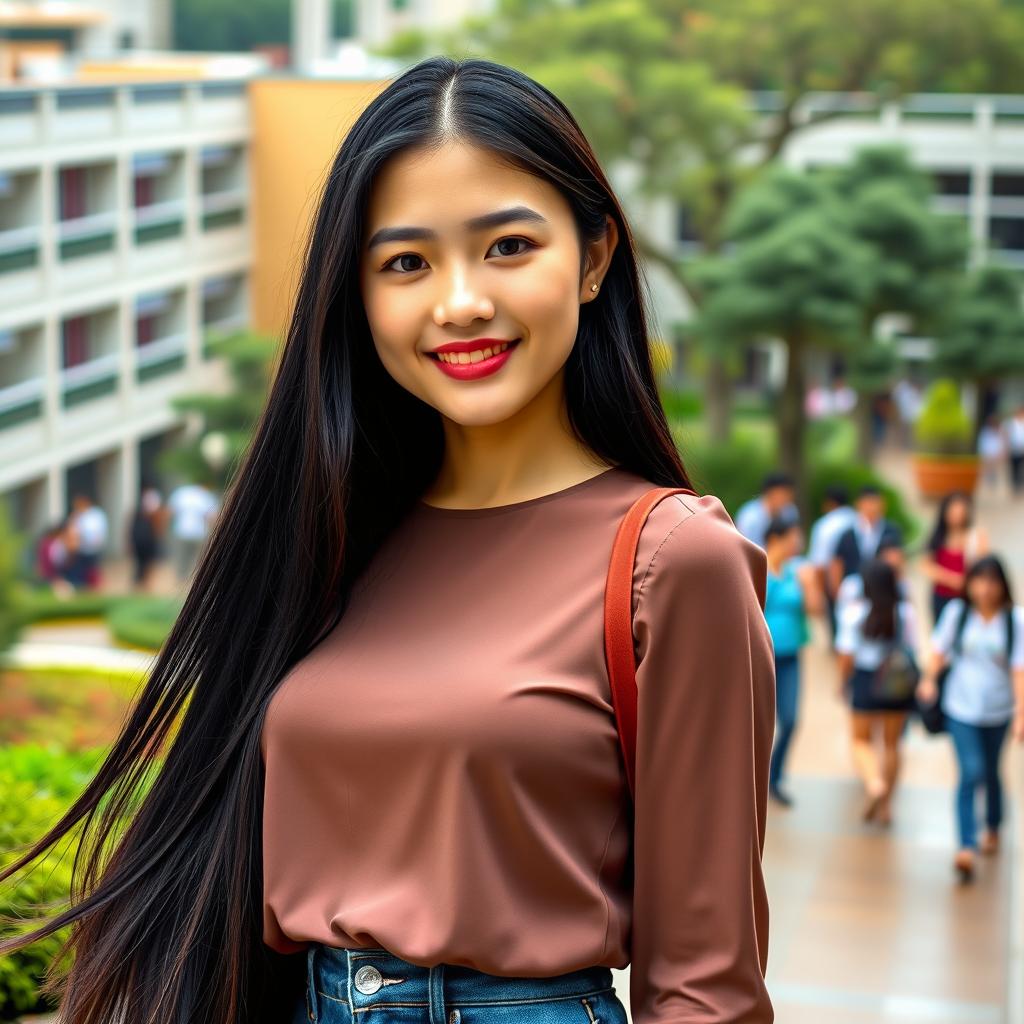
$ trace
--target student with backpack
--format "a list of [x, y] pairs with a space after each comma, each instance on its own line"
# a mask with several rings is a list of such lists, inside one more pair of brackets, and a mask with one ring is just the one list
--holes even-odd
[[[1008, 729], [1016, 742], [1024, 742], [1024, 607], [1015, 605], [1005, 570], [998, 556], [986, 555], [974, 562], [965, 575], [965, 598], [955, 598], [945, 606], [933, 631], [931, 656], [916, 694], [926, 712], [940, 710], [942, 720], [929, 726], [934, 731], [944, 728], [952, 737], [960, 774], [955, 803], [960, 845], [953, 864], [961, 882], [968, 882], [974, 877], [976, 852], [992, 855], [998, 850], [1003, 811], [1003, 796], [999, 768], [1000, 755]], [[986, 797], [986, 830], [978, 842], [975, 802], [977, 790], [984, 786]]]
[[[848, 697], [851, 707], [851, 734], [854, 765], [863, 783], [867, 799], [863, 813], [864, 820], [889, 825], [892, 819], [891, 805], [901, 766], [900, 743], [908, 715], [914, 706], [914, 693], [920, 677], [915, 655], [917, 625], [914, 608], [901, 591], [892, 563], [877, 557], [864, 562], [860, 569], [863, 589], [840, 604], [836, 644], [841, 694]], [[878, 756], [876, 745], [879, 736], [882, 742], [882, 758]]]

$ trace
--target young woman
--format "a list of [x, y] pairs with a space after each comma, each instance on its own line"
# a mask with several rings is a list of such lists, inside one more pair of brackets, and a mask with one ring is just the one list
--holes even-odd
[[[878, 691], [877, 671], [887, 656], [899, 642], [912, 652], [916, 649], [917, 638], [916, 617], [912, 603], [901, 595], [895, 570], [888, 561], [876, 557], [862, 565], [863, 592], [843, 602], [839, 610], [839, 626], [836, 644], [841, 694], [849, 699], [851, 710], [851, 735], [854, 764], [865, 790], [864, 820], [889, 825], [892, 819], [892, 798], [898, 781], [901, 764], [900, 742], [907, 716], [913, 706], [913, 690], [898, 698]], [[883, 757], [878, 757], [877, 746], [880, 738]]]
[[792, 798], [782, 785], [786, 756], [797, 724], [800, 686], [800, 650], [809, 640], [808, 616], [824, 612], [824, 598], [814, 565], [800, 556], [804, 546], [803, 532], [799, 522], [787, 516], [778, 516], [771, 520], [765, 532], [768, 571], [765, 607], [765, 616], [773, 641], [775, 664], [777, 726], [769, 773], [769, 796], [782, 806], [792, 806]]
[[430, 58], [404, 73], [371, 101], [342, 142], [316, 212], [288, 336], [264, 414], [198, 566], [185, 605], [130, 719], [94, 782], [55, 828], [2, 875], [31, 862], [84, 818], [102, 840], [120, 823], [90, 818], [108, 791], [121, 810], [183, 710], [163, 766], [108, 863], [97, 846], [85, 865], [93, 885], [47, 927], [0, 944], [1, 954], [75, 920], [75, 959], [62, 1005], [62, 1024], [192, 1022], [352, 1024], [371, 1010], [375, 1020], [427, 1024], [479, 1020], [624, 1024], [610, 969], [630, 965], [632, 1020], [772, 1021], [766, 985], [767, 903], [761, 866], [774, 712], [772, 644], [764, 617], [765, 554], [740, 534], [716, 496], [666, 498], [645, 520], [634, 569], [634, 640], [639, 698], [635, 804], [623, 768], [604, 657], [603, 596], [612, 542], [625, 511], [654, 485], [688, 486], [657, 395], [635, 247], [618, 201], [575, 120], [556, 96], [517, 71], [486, 61]]
[[958, 596], [962, 598], [966, 568], [977, 558], [989, 552], [989, 541], [987, 532], [982, 526], [974, 524], [973, 499], [964, 491], [955, 491], [946, 495], [940, 503], [934, 528], [921, 563], [922, 570], [932, 581], [931, 600], [933, 623], [937, 623], [945, 605]]
[[959, 764], [960, 778], [955, 798], [960, 846], [953, 865], [963, 882], [973, 878], [978, 841], [975, 802], [978, 788], [984, 786], [986, 798], [986, 829], [980, 843], [981, 853], [995, 853], [1004, 810], [998, 760], [1009, 727], [1016, 742], [1024, 742], [1024, 607], [1015, 605], [1004, 567], [995, 555], [979, 558], [966, 572], [965, 599], [955, 599], [946, 606], [933, 632], [931, 657], [918, 688], [919, 700], [932, 704], [938, 697], [937, 675], [948, 665], [949, 670], [942, 694], [942, 708]]

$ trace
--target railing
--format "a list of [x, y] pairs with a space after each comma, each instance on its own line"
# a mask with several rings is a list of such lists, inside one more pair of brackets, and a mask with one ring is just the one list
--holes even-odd
[[41, 416], [44, 388], [44, 378], [38, 377], [0, 388], [0, 430]]
[[120, 356], [118, 352], [111, 352], [72, 367], [65, 368], [60, 371], [61, 388], [65, 406], [76, 404], [113, 391], [116, 387], [119, 372]]
[[61, 257], [76, 257], [113, 248], [117, 221], [117, 211], [104, 211], [99, 213], [58, 221], [57, 225], [60, 253]]
[[136, 347], [137, 379], [140, 382], [183, 368], [185, 363], [187, 335], [182, 332], [157, 339]]
[[0, 231], [0, 273], [13, 271], [36, 265], [39, 261], [39, 254], [41, 230], [40, 225], [29, 225]]

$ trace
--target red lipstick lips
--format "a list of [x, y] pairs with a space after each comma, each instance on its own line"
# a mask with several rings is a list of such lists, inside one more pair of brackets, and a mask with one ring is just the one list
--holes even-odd
[[471, 353], [498, 346], [506, 343], [503, 339], [482, 338], [470, 341], [446, 343], [431, 352], [430, 356], [444, 373], [456, 380], [473, 380], [488, 376], [500, 369], [508, 359], [520, 340], [516, 339], [508, 343], [504, 351], [476, 361], [465, 363], [447, 362], [438, 358], [438, 353]]

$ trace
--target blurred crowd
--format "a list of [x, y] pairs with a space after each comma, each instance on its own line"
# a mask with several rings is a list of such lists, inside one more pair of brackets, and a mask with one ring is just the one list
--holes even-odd
[[[144, 592], [153, 589], [153, 573], [155, 566], [165, 559], [169, 560], [179, 583], [189, 578], [221, 506], [209, 479], [181, 485], [172, 490], [166, 500], [158, 488], [147, 484], [142, 488], [136, 505], [126, 520], [126, 547], [132, 558], [131, 589]], [[69, 515], [49, 527], [36, 539], [33, 550], [35, 575], [61, 596], [103, 589], [103, 560], [110, 547], [110, 528], [107, 514], [89, 493], [78, 492], [73, 495]]]
[[[866, 484], [852, 497], [842, 485], [828, 487], [806, 543], [791, 477], [779, 471], [765, 477], [760, 494], [742, 505], [734, 519], [739, 531], [766, 550], [768, 568], [765, 613], [776, 652], [777, 724], [770, 771], [770, 796], [779, 806], [790, 807], [794, 799], [785, 786], [787, 754], [799, 719], [801, 649], [811, 640], [809, 617], [821, 616], [827, 629], [838, 695], [848, 704], [852, 761], [864, 791], [863, 819], [883, 827], [891, 824], [902, 759], [901, 744], [911, 720], [916, 716], [927, 731], [951, 739], [960, 771], [953, 805], [960, 846], [952, 864], [961, 882], [970, 882], [976, 871], [976, 856], [997, 853], [1004, 816], [1000, 755], [1008, 736], [1024, 743], [1024, 607], [1015, 603], [1007, 572], [984, 525], [976, 521], [973, 497], [958, 490], [944, 496], [917, 564], [929, 581], [928, 625], [922, 624], [906, 580], [907, 560], [901, 529], [887, 517], [887, 500], [881, 488]], [[983, 793], [983, 829], [980, 833], [976, 800]]]

